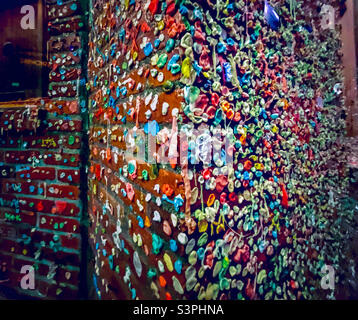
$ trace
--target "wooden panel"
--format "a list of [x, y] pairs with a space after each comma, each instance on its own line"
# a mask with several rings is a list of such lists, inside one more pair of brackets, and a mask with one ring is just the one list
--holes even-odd
[[358, 27], [358, 20], [354, 18], [358, 16], [358, 1], [348, 0], [346, 3], [347, 9], [344, 15], [340, 21], [342, 28], [343, 59], [345, 82], [345, 90], [346, 104], [348, 109], [347, 126], [348, 136], [358, 136], [358, 115], [357, 92], [357, 57], [356, 53], [357, 47], [355, 39], [355, 34], [354, 30]]

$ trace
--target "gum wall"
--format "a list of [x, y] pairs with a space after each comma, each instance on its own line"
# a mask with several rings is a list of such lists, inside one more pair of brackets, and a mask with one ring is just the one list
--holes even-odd
[[264, 1], [127, 1], [93, 1], [90, 15], [89, 58], [90, 169], [89, 186], [90, 243], [95, 255], [94, 287], [99, 299], [308, 299], [322, 295], [320, 290], [321, 268], [326, 264], [338, 264], [340, 247], [330, 244], [343, 236], [337, 220], [347, 214], [340, 201], [347, 183], [341, 141], [345, 131], [345, 110], [342, 92], [342, 76], [339, 31], [323, 27], [319, 1], [275, 1], [274, 5]]
[[[330, 24], [329, 8], [334, 8], [335, 19], [339, 19], [341, 1], [261, 0], [47, 0], [49, 88], [47, 97], [0, 104], [0, 280], [18, 294], [43, 299], [95, 299], [226, 300], [339, 298], [347, 296], [346, 288], [357, 283], [352, 265], [357, 254], [352, 236], [357, 227], [354, 208], [358, 208], [349, 195], [352, 169], [347, 168], [347, 113], [340, 24]], [[25, 291], [19, 287], [22, 265], [34, 266], [36, 278], [35, 290]], [[323, 290], [321, 280], [328, 266], [336, 270], [336, 290]]]

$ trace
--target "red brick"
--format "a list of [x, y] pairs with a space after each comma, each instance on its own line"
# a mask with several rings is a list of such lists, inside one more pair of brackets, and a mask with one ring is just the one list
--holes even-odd
[[75, 114], [79, 114], [79, 108], [78, 101], [76, 100], [64, 101], [59, 100], [55, 101], [50, 101], [50, 102], [46, 104], [45, 108], [51, 113], [56, 113], [60, 115], [64, 114], [67, 115]]
[[41, 199], [22, 197], [18, 197], [11, 195], [0, 195], [0, 199], [2, 199], [3, 207], [8, 207], [21, 210], [48, 213], [54, 212], [58, 215], [69, 216], [75, 216], [81, 211], [77, 204], [66, 201], [60, 200], [53, 200]]
[[79, 223], [79, 221], [75, 219], [66, 218], [57, 216], [51, 216], [40, 214], [39, 217], [39, 228], [43, 229], [47, 229], [55, 231], [67, 232], [78, 233], [80, 232]]
[[[23, 223], [29, 224], [33, 226], [36, 226], [36, 215], [32, 212], [25, 211], [21, 211], [17, 213], [13, 210], [2, 208], [0, 208], [0, 219], [3, 219], [13, 224], [17, 223], [20, 224], [25, 224]], [[7, 219], [5, 218], [9, 215], [12, 217], [11, 219], [7, 218]], [[14, 217], [16, 218], [14, 220], [13, 217]]]
[[[66, 66], [72, 66], [80, 63], [81, 59], [80, 55], [78, 54], [75, 56], [73, 52], [66, 54], [66, 57], [63, 57], [63, 54], [59, 53], [55, 53], [51, 55], [50, 59], [49, 64], [52, 70], [56, 70], [61, 67]], [[67, 114], [71, 114], [73, 112], [69, 112], [69, 113], [65, 110], [63, 111]], [[52, 101], [56, 104], [58, 102], [56, 101]]]
[[55, 250], [52, 249], [47, 247], [43, 247], [41, 251], [41, 258], [46, 259], [46, 260], [55, 262], [56, 264], [60, 264], [66, 266], [79, 266], [80, 262], [80, 257], [79, 253], [75, 252], [67, 252]]
[[42, 182], [31, 182], [12, 180], [3, 180], [0, 184], [0, 188], [2, 193], [13, 194], [19, 194], [39, 196], [43, 197], [64, 198], [75, 200], [79, 199], [79, 195], [80, 191], [78, 187], [74, 186], [53, 184]]
[[47, 191], [46, 193], [48, 197], [65, 198], [73, 200], [79, 199], [79, 195], [80, 191], [78, 187], [74, 186], [58, 185], [48, 185], [47, 187]]
[[56, 170], [55, 168], [47, 167], [35, 167], [37, 168], [32, 168], [24, 169], [17, 171], [16, 176], [18, 178], [36, 180], [54, 180], [56, 177]]
[[[16, 238], [18, 234], [18, 232], [14, 225], [10, 225], [5, 223], [0, 222], [0, 240], [1, 242], [1, 238]], [[0, 244], [0, 248], [1, 250], [1, 246]]]
[[[53, 98], [64, 97], [76, 97], [77, 95], [77, 85], [78, 85], [76, 81], [75, 81], [71, 84], [64, 84], [60, 85], [56, 84], [52, 84], [52, 89], [48, 91], [49, 96]], [[66, 88], [66, 91], [62, 91], [61, 92], [62, 88]]]
[[51, 35], [58, 35], [67, 32], [75, 32], [80, 30], [84, 27], [82, 23], [82, 28], [80, 23], [81, 21], [81, 17], [77, 17], [79, 18], [73, 18], [64, 22], [59, 23], [55, 22], [50, 22], [48, 23], [49, 31]]
[[79, 237], [75, 237], [74, 235], [70, 234], [65, 236], [61, 235], [60, 237], [62, 246], [68, 248], [78, 250], [80, 249], [81, 241]]
[[80, 182], [80, 172], [79, 170], [65, 169], [58, 169], [57, 178], [60, 181], [66, 183], [72, 183], [79, 184]]
[[[28, 148], [35, 149], [57, 149], [62, 148], [75, 149], [79, 149], [81, 145], [81, 137], [74, 135], [48, 135], [49, 136], [37, 137], [24, 137], [23, 140], [27, 142]], [[74, 140], [69, 143], [70, 139]]]
[[8, 163], [24, 164], [28, 163], [32, 163], [34, 159], [38, 159], [40, 152], [38, 151], [8, 151], [6, 152], [5, 153], [5, 162]]
[[63, 74], [62, 74], [59, 72], [51, 71], [49, 77], [51, 82], [55, 82], [70, 81], [76, 80], [80, 77], [81, 73], [81, 69], [79, 68], [70, 68], [65, 70], [67, 71]]
[[[7, 180], [4, 179], [1, 183], [1, 191], [2, 193], [15, 194], [38, 195], [39, 195], [41, 191], [41, 187], [43, 189], [42, 183], [21, 181], [11, 179]], [[42, 193], [43, 195], [43, 190]]]
[[[0, 263], [6, 263], [6, 264], [8, 268], [12, 266], [13, 264], [13, 260], [14, 260], [13, 256], [7, 253], [8, 254], [5, 254], [1, 251], [0, 252]], [[1, 245], [1, 241], [0, 243]], [[1, 246], [0, 248], [1, 249]]]
[[0, 178], [9, 178], [14, 176], [15, 169], [13, 168], [15, 167], [9, 166], [0, 166]]
[[60, 287], [56, 286], [51, 286], [49, 289], [48, 296], [57, 300], [78, 300], [79, 296], [79, 290], [77, 289], [73, 289], [69, 287], [65, 287], [61, 286]]
[[[78, 2], [75, 0], [69, 2], [62, 5], [52, 4], [46, 5], [47, 9], [49, 20], [55, 20], [55, 19], [68, 17], [74, 15], [78, 10]], [[77, 8], [76, 10], [72, 10], [71, 8], [72, 4], [76, 4], [75, 3], [77, 4]]]
[[19, 148], [21, 145], [21, 139], [18, 137], [11, 137], [7, 136], [7, 137], [2, 136], [2, 138], [0, 135], [0, 148]]
[[79, 165], [80, 158], [79, 154], [59, 153], [52, 152], [48, 152], [47, 154], [46, 152], [44, 159], [44, 163], [48, 165], [60, 165], [72, 167], [78, 167]]
[[59, 119], [61, 120], [55, 119], [49, 119], [48, 122], [49, 125], [48, 130], [50, 131], [54, 131], [73, 132], [80, 132], [82, 128], [82, 121], [78, 120], [67, 120]]

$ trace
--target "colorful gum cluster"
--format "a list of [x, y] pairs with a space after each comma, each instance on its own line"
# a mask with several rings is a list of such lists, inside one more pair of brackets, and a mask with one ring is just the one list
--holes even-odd
[[[89, 185], [91, 228], [91, 241], [96, 257], [94, 282], [99, 298], [167, 299], [308, 299], [320, 294], [321, 267], [327, 263], [334, 265], [336, 258], [322, 241], [336, 212], [337, 199], [347, 185], [342, 164], [339, 139], [344, 132], [345, 124], [342, 91], [339, 32], [322, 26], [323, 15], [319, 13], [320, 1], [284, 1], [223, 1], [149, 0], [97, 1], [91, 7], [89, 54], [89, 83], [91, 118], [91, 161]], [[163, 152], [148, 146], [148, 137], [154, 137], [156, 147], [166, 146]]]

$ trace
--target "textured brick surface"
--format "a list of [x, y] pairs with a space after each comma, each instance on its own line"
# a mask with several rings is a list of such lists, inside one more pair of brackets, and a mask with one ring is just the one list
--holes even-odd
[[[90, 115], [89, 213], [91, 221], [89, 236], [95, 259], [94, 283], [98, 297], [104, 299], [293, 299], [310, 298], [315, 288], [319, 291], [320, 267], [334, 260], [327, 243], [318, 245], [317, 238], [323, 232], [330, 233], [335, 209], [332, 205], [333, 193], [344, 190], [347, 181], [340, 165], [342, 144], [336, 139], [344, 134], [344, 112], [339, 87], [341, 83], [338, 30], [324, 30], [319, 21], [324, 19], [320, 2], [288, 1], [193, 1], [151, 0], [125, 1], [117, 5], [110, 1], [93, 0], [90, 18], [91, 30], [89, 40], [88, 83]], [[197, 163], [179, 161], [177, 152], [190, 150], [190, 160], [202, 159]], [[176, 128], [185, 129], [184, 136], [194, 137], [194, 141], [179, 144]], [[208, 148], [202, 141], [206, 139], [218, 152], [207, 161], [203, 160]], [[217, 136], [211, 134], [219, 134], [220, 139], [228, 138], [230, 147], [225, 151]], [[232, 168], [226, 160], [231, 154], [234, 158]], [[148, 137], [154, 139], [155, 153]], [[202, 136], [193, 136], [195, 129]], [[170, 161], [161, 161], [170, 155]], [[332, 154], [325, 153], [328, 147]]]
[[[262, 1], [215, 1], [148, 0], [122, 1], [92, 0], [89, 15], [83, 15], [79, 0], [47, 0], [49, 22], [48, 63], [50, 69], [48, 99], [18, 102], [11, 108], [0, 109], [0, 265], [7, 269], [1, 275], [9, 278], [7, 285], [19, 291], [21, 265], [33, 265], [36, 273], [36, 291], [23, 293], [45, 298], [76, 299], [87, 263], [81, 253], [82, 246], [83, 216], [88, 213], [90, 221], [88, 236], [94, 258], [94, 273], [90, 274], [98, 299], [310, 299], [318, 287], [322, 265], [340, 260], [343, 235], [336, 231], [337, 223], [352, 213], [336, 208], [347, 182], [343, 166], [340, 138], [345, 127], [339, 84], [341, 80], [338, 30], [320, 30], [321, 2], [311, 1], [303, 11], [304, 1], [275, 1], [275, 8]], [[230, 138], [235, 170], [227, 179], [222, 154], [208, 163], [180, 163], [176, 152], [190, 150], [192, 158], [202, 154], [186, 141], [178, 145], [176, 126], [186, 129], [187, 136], [202, 123], [207, 123], [210, 134], [218, 130], [221, 136]], [[273, 31], [276, 8], [284, 28]], [[91, 26], [88, 44], [83, 19], [88, 18]], [[85, 121], [87, 88], [90, 124]], [[322, 236], [336, 241], [334, 246], [320, 240]], [[213, 145], [223, 153], [222, 145], [213, 140]], [[356, 159], [350, 158], [351, 167], [356, 167]], [[86, 157], [87, 152], [91, 160], [87, 169]], [[83, 61], [88, 46], [88, 60]], [[170, 161], [160, 161], [171, 155]]]
[[[173, 263], [182, 259], [184, 246], [178, 243], [178, 250], [174, 252], [169, 251], [169, 239], [176, 239], [179, 232], [177, 219], [178, 215], [172, 204], [162, 199], [164, 185], [173, 190], [170, 201], [179, 196], [184, 200], [184, 184], [180, 172], [167, 165], [160, 165], [153, 161], [147, 161], [139, 154], [135, 153], [131, 156], [124, 154], [130, 147], [126, 140], [131, 136], [133, 127], [137, 126], [137, 136], [145, 137], [144, 127], [148, 120], [156, 120], [161, 127], [171, 128], [173, 120], [173, 110], [180, 113], [183, 100], [183, 90], [178, 87], [170, 93], [163, 91], [163, 82], [170, 81], [177, 83], [181, 74], [174, 75], [165, 68], [153, 67], [139, 46], [146, 39], [154, 40], [154, 22], [148, 12], [148, 17], [135, 18], [139, 9], [146, 4], [142, 1], [138, 1], [135, 6], [124, 12], [125, 18], [106, 19], [114, 10], [107, 4], [103, 7], [95, 0], [93, 11], [93, 29], [90, 36], [89, 81], [91, 114], [90, 141], [90, 155], [91, 163], [89, 176], [90, 214], [92, 225], [90, 232], [90, 241], [96, 257], [95, 264], [95, 284], [99, 298], [103, 299], [134, 298], [147, 299], [158, 298], [165, 299], [169, 297], [180, 298], [179, 294], [174, 290], [171, 281], [173, 273], [167, 270], [162, 275], [169, 282], [165, 288], [160, 286], [158, 277], [152, 280], [146, 277], [150, 268], [156, 268], [159, 260], [164, 263], [163, 256], [169, 255]], [[165, 243], [159, 254], [153, 254], [153, 234], [160, 236]], [[141, 276], [137, 277], [133, 261], [134, 251], [139, 254], [142, 266]], [[114, 41], [114, 30], [125, 30], [126, 40]], [[134, 51], [138, 56], [127, 69], [117, 73], [118, 68], [124, 69]], [[164, 50], [166, 41], [170, 38], [165, 28], [164, 38], [156, 51]], [[135, 176], [127, 173], [128, 165], [135, 162], [137, 168]], [[168, 56], [168, 61], [175, 54], [183, 55], [182, 48], [177, 47]], [[101, 39], [109, 23], [111, 26], [110, 37]], [[123, 232], [118, 234], [120, 243], [115, 243], [114, 236], [119, 225]], [[137, 138], [134, 144], [147, 145], [148, 141]], [[163, 231], [163, 221], [170, 230], [170, 236]], [[161, 217], [161, 223], [152, 220], [158, 213]], [[126, 272], [130, 272], [130, 281], [123, 281]], [[118, 50], [124, 54], [111, 54], [110, 48]], [[162, 75], [163, 79], [158, 80], [154, 73]], [[182, 283], [184, 277], [175, 273]], [[133, 188], [133, 199], [128, 188]], [[167, 109], [163, 111], [163, 105], [168, 105]], [[134, 18], [136, 25], [130, 23]], [[107, 67], [113, 69], [109, 74]]]
[[[3, 278], [9, 277], [9, 282], [4, 284], [21, 294], [48, 299], [74, 299], [80, 297], [79, 291], [82, 241], [80, 225], [82, 220], [81, 181], [81, 167], [85, 165], [81, 160], [83, 120], [81, 98], [83, 50], [81, 46], [82, 32], [84, 26], [80, 2], [76, 0], [59, 5], [54, 1], [48, 1], [47, 7], [50, 38], [48, 45], [51, 70], [49, 76], [49, 98], [13, 103], [11, 108], [0, 108], [0, 169], [1, 173], [0, 190], [0, 264], [4, 263], [6, 271], [1, 274]], [[19, 271], [23, 265], [30, 265], [35, 268], [36, 290], [23, 290], [19, 287], [22, 276]], [[86, 177], [82, 175], [82, 182], [86, 183]]]

